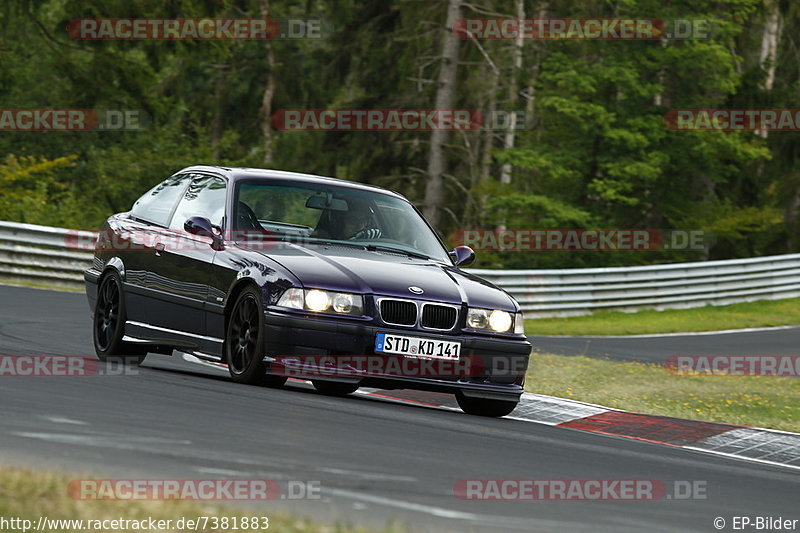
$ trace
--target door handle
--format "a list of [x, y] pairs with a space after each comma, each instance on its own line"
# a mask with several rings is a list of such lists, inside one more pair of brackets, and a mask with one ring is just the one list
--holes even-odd
[[165, 250], [165, 245], [162, 243], [157, 243], [155, 246], [155, 255], [157, 256], [161, 256], [161, 252]]

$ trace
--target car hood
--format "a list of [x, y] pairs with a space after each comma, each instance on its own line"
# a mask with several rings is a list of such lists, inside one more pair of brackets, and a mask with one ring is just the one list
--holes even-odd
[[[459, 304], [465, 303], [473, 307], [492, 308], [514, 311], [518, 309], [515, 301], [505, 292], [488, 282], [452, 266], [431, 260], [411, 258], [399, 253], [371, 251], [345, 245], [299, 245], [292, 243], [279, 243], [267, 250], [252, 250], [276, 261], [298, 278], [305, 288], [317, 288], [329, 290]], [[413, 286], [425, 291], [420, 295], [414, 294], [408, 288]], [[250, 248], [245, 244], [239, 243], [240, 248]]]

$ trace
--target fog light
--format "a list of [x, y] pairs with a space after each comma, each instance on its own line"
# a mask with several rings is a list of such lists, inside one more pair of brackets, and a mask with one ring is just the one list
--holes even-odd
[[324, 311], [330, 307], [330, 299], [327, 293], [323, 291], [314, 289], [316, 290], [310, 290], [306, 293], [305, 300], [306, 306], [309, 310], [319, 312]]

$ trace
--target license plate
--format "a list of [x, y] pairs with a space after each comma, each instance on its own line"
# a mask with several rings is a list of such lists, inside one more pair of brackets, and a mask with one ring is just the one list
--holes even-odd
[[461, 342], [446, 341], [381, 333], [376, 335], [375, 352], [404, 355], [415, 357], [426, 357], [458, 360], [460, 355]]

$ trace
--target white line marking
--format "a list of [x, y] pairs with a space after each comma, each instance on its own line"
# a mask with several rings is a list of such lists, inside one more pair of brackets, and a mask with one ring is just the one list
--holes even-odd
[[[466, 520], [477, 524], [489, 526], [483, 530], [490, 531], [496, 529], [498, 525], [523, 531], [531, 531], [532, 524], [530, 518], [522, 517], [474, 514], [400, 500], [380, 497], [375, 495], [356, 492], [343, 489], [329, 488], [324, 488], [323, 492], [369, 503], [388, 506], [432, 515], [437, 517], [449, 519]], [[583, 525], [562, 520], [549, 520], [537, 517], [536, 522], [537, 527], [542, 526], [542, 531], [553, 531], [557, 530], [574, 531], [594, 531], [590, 528], [584, 529]]]
[[749, 461], [754, 462], [798, 470], [800, 470], [800, 465], [793, 465], [772, 461], [748, 457], [741, 456], [734, 454], [707, 449], [694, 447], [695, 446], [684, 446], [681, 448], [707, 453], [738, 459], [745, 461]]
[[550, 396], [527, 392], [523, 392], [522, 398], [530, 400], [535, 400], [556, 401], [565, 404], [570, 404], [598, 408], [607, 411], [620, 411], [620, 410], [597, 404], [590, 403], [577, 400], [563, 398]]
[[42, 418], [51, 422], [59, 424], [85, 425], [89, 425], [88, 423], [80, 420], [72, 419], [64, 417], [52, 416], [42, 416]]
[[418, 478], [409, 476], [396, 475], [349, 470], [345, 469], [321, 467], [317, 469], [323, 472], [340, 475], [346, 475], [352, 477], [368, 480], [384, 480], [399, 481], [414, 482], [418, 481]]
[[166, 445], [191, 445], [192, 441], [188, 440], [168, 439], [164, 439], [152, 437], [116, 437], [104, 435], [91, 434], [83, 435], [59, 433], [17, 432], [13, 432], [12, 435], [21, 437], [37, 439], [62, 444], [82, 445], [96, 447], [108, 447], [129, 450], [140, 450], [143, 445], [165, 444]]
[[241, 477], [251, 475], [247, 472], [226, 469], [212, 468], [208, 468], [200, 467], [195, 469], [197, 471], [204, 474], [217, 475], [237, 477]]
[[421, 504], [390, 498], [386, 498], [378, 496], [341, 489], [326, 488], [322, 491], [332, 494], [366, 502], [419, 512], [442, 518], [465, 520], [475, 521], [479, 519], [480, 515], [468, 513], [432, 506]]

